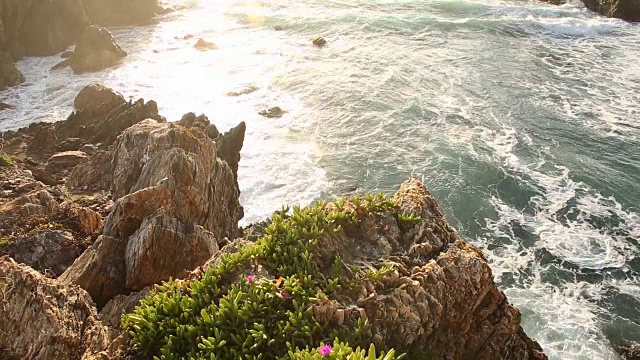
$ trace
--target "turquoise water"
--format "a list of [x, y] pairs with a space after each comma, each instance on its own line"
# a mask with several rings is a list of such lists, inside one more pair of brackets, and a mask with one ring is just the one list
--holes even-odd
[[[176, 120], [187, 111], [203, 112], [224, 129], [246, 120], [249, 131], [239, 174], [247, 216], [245, 222], [260, 220], [285, 203], [302, 203], [355, 191], [393, 191], [409, 176], [420, 178], [439, 200], [449, 219], [465, 238], [488, 253], [497, 282], [522, 313], [526, 332], [539, 340], [551, 359], [619, 359], [610, 344], [625, 340], [640, 340], [640, 26], [594, 15], [577, 2], [558, 7], [527, 1], [340, 0], [190, 1], [187, 8], [164, 19], [159, 25], [133, 29], [113, 29], [117, 41], [131, 54], [119, 67], [81, 76], [47, 70], [60, 59], [54, 57], [23, 60], [19, 65], [27, 77], [26, 85], [0, 93], [0, 100], [19, 106], [15, 111], [0, 112], [0, 130], [22, 126], [34, 121], [59, 121], [70, 112], [74, 95], [87, 83], [103, 82], [128, 96], [156, 99], [164, 116]], [[194, 42], [174, 39], [189, 33], [216, 43], [220, 50], [201, 53], [192, 48]], [[281, 106], [289, 112], [280, 119], [264, 119], [256, 113], [267, 106]], [[259, 90], [240, 97], [228, 97], [224, 93], [255, 85]], [[316, 49], [309, 40], [319, 33], [326, 37], [329, 46]], [[271, 30], [277, 24], [285, 30]]]

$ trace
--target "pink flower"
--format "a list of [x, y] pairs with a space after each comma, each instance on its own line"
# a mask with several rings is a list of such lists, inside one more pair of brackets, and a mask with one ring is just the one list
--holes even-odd
[[254, 275], [248, 275], [247, 277], [247, 281], [250, 282], [252, 282], [254, 279]]
[[290, 294], [286, 292], [283, 292], [282, 294], [283, 298], [288, 299], [290, 298]]
[[325, 357], [329, 356], [331, 354], [332, 350], [332, 346], [330, 345], [324, 345], [319, 348], [319, 350], [320, 354]]

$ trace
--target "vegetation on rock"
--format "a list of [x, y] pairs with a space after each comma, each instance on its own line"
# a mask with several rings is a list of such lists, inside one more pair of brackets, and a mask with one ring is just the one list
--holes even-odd
[[380, 279], [393, 269], [388, 266], [376, 272], [348, 276], [343, 273], [359, 274], [357, 271], [343, 271], [345, 266], [340, 257], [336, 257], [330, 274], [323, 274], [314, 260], [313, 251], [319, 239], [325, 234], [336, 234], [343, 231], [343, 227], [358, 223], [363, 216], [386, 211], [396, 211], [396, 205], [382, 195], [340, 199], [334, 203], [320, 202], [306, 208], [295, 207], [291, 216], [287, 216], [288, 208], [274, 214], [265, 235], [252, 245], [241, 248], [238, 252], [224, 255], [198, 279], [165, 283], [141, 303], [132, 314], [123, 315], [122, 326], [129, 330], [135, 350], [141, 354], [163, 360], [186, 358], [195, 359], [316, 359], [318, 354], [312, 349], [337, 339], [348, 343], [336, 342], [332, 359], [398, 359], [392, 351], [378, 358], [373, 347], [368, 354], [358, 349], [352, 350], [350, 346], [367, 348], [372, 341], [368, 337], [368, 323], [360, 320], [353, 329], [344, 325], [324, 323], [314, 317], [313, 304], [344, 291], [350, 291], [366, 278]]
[[6, 155], [0, 155], [0, 167], [10, 166], [14, 165], [14, 163], [10, 157]]

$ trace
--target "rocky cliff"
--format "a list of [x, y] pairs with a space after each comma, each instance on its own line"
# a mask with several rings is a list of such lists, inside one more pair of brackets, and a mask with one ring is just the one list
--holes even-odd
[[586, 7], [593, 11], [609, 17], [614, 17], [629, 21], [636, 22], [640, 21], [640, 0], [582, 0]]
[[542, 349], [520, 327], [520, 313], [494, 284], [491, 269], [480, 251], [465, 243], [443, 217], [437, 203], [420, 182], [408, 179], [390, 199], [382, 195], [352, 197], [276, 213], [271, 220], [242, 231], [237, 224], [243, 216], [236, 176], [246, 127], [243, 123], [222, 135], [206, 116], [189, 113], [173, 124], [159, 115], [154, 101], [126, 102], [122, 96], [98, 84], [85, 88], [76, 99], [76, 111], [59, 124], [38, 124], [2, 135], [0, 165], [0, 253], [0, 334], [0, 359], [130, 359], [145, 354], [167, 359], [190, 355], [217, 359], [264, 358], [316, 359], [320, 350], [336, 358], [365, 359], [357, 345], [393, 360], [405, 354], [411, 359], [546, 359]]

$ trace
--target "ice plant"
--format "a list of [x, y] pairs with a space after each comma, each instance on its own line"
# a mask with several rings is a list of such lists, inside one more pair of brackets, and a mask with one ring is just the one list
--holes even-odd
[[319, 349], [320, 354], [325, 357], [327, 357], [331, 354], [332, 350], [332, 346], [330, 345], [322, 345]]
[[250, 282], [252, 282], [254, 279], [254, 275], [248, 275], [247, 277], [247, 281]]
[[286, 292], [283, 292], [282, 294], [283, 298], [288, 299], [290, 298], [290, 294]]

